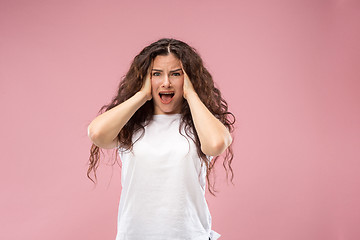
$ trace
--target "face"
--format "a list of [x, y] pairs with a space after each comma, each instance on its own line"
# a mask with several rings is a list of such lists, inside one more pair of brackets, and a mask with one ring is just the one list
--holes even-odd
[[182, 104], [184, 100], [183, 96], [183, 92], [184, 76], [181, 68], [181, 64], [179, 59], [171, 53], [166, 56], [156, 56], [154, 60], [153, 65], [151, 80], [152, 86], [152, 96], [154, 104], [154, 114], [171, 114], [180, 113]]

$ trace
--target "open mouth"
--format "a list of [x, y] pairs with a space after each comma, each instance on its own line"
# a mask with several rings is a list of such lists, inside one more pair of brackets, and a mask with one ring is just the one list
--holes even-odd
[[163, 92], [159, 93], [160, 98], [162, 103], [165, 104], [167, 104], [171, 102], [175, 94], [173, 93], [175, 92]]

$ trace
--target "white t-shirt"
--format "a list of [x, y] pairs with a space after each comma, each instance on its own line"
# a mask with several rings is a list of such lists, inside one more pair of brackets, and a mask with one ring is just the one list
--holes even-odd
[[[181, 119], [181, 114], [172, 114], [170, 115], [154, 115], [152, 121], [146, 126], [143, 137], [136, 141], [143, 131], [136, 132], [133, 136], [134, 145], [132, 151], [125, 151], [119, 147], [118, 152], [122, 161], [121, 178], [122, 189], [119, 206], [117, 233], [116, 240], [201, 240], [217, 240], [221, 235], [211, 229], [211, 217], [205, 197], [206, 179], [206, 166], [201, 161], [196, 151], [196, 147], [193, 141], [187, 136], [182, 128], [183, 137], [179, 132], [179, 126]], [[212, 157], [208, 157], [210, 162]]]

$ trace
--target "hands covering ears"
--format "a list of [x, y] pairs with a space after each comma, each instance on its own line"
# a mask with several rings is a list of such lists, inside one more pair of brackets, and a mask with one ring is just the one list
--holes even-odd
[[[153, 61], [152, 61], [145, 77], [142, 87], [140, 91], [144, 92], [147, 100], [151, 100], [152, 99], [151, 82], [152, 71], [153, 65]], [[195, 93], [194, 87], [184, 69], [183, 66], [182, 62], [180, 60], [180, 62], [184, 77], [183, 90], [183, 96], [186, 100], [188, 96], [188, 95], [194, 93]]]

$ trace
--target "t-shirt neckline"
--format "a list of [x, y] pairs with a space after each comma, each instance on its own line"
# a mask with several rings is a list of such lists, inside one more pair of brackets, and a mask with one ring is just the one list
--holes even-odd
[[168, 118], [172, 119], [173, 118], [177, 118], [181, 117], [181, 113], [177, 113], [175, 114], [154, 114], [153, 117], [155, 119], [159, 119]]

